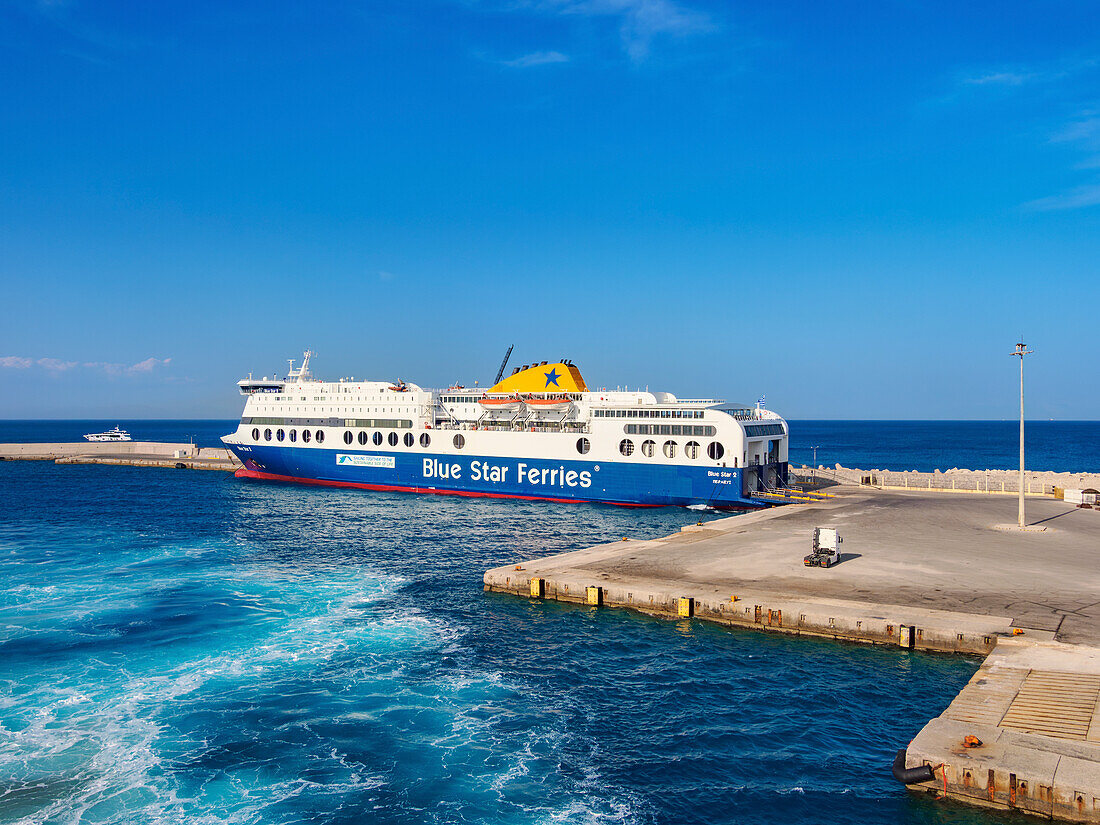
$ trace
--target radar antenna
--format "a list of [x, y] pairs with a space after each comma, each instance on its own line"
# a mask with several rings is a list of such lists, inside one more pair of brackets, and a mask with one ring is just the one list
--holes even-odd
[[310, 350], [306, 350], [303, 354], [303, 359], [301, 367], [296, 371], [293, 366], [295, 359], [288, 359], [289, 364], [288, 379], [296, 379], [300, 383], [304, 381], [311, 376], [309, 369], [309, 361], [314, 352]]
[[494, 382], [493, 383], [494, 386], [501, 381], [504, 371], [505, 370], [515, 344], [510, 345], [502, 361]]

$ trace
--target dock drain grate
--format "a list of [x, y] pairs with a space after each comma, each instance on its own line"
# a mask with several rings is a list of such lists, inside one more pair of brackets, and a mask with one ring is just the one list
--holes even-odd
[[1000, 723], [1001, 727], [1064, 739], [1085, 740], [1100, 698], [1100, 675], [1041, 671], [1030, 671]]

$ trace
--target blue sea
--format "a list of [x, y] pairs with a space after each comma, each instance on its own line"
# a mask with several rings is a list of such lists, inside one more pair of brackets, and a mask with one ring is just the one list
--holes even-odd
[[[39, 823], [891, 823], [990, 823], [992, 816], [909, 794], [889, 776], [892, 754], [949, 703], [979, 664], [977, 660], [780, 636], [483, 593], [480, 574], [488, 567], [618, 539], [662, 536], [699, 517], [678, 507], [639, 511], [603, 506], [398, 495], [248, 482], [223, 473], [0, 461], [0, 822]], [[177, 439], [184, 428], [204, 444], [226, 430], [225, 422], [119, 422], [139, 436]], [[68, 424], [4, 423], [3, 440], [55, 440]]]
[[[853, 468], [934, 471], [957, 467], [967, 469], [1014, 469], [1018, 467], [1018, 421], [827, 421], [795, 420], [790, 422], [790, 461], [799, 464], [813, 464], [815, 445], [817, 462], [830, 467], [837, 463]], [[192, 440], [203, 447], [221, 447], [220, 437], [237, 429], [236, 420], [174, 421], [163, 420], [43, 421], [0, 420], [0, 442], [80, 441], [85, 433], [102, 431], [119, 424], [138, 440], [185, 442]], [[1063, 472], [1100, 472], [1100, 421], [1030, 421], [1026, 423], [1026, 466], [1033, 469]]]

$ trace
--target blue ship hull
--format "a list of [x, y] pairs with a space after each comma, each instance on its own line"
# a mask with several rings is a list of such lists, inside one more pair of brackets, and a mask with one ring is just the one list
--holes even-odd
[[[348, 447], [330, 449], [228, 444], [244, 465], [238, 477], [382, 490], [539, 500], [599, 502], [638, 506], [688, 505], [699, 504], [735, 509], [758, 507], [762, 504], [747, 497], [740, 468], [647, 464], [632, 462], [557, 461], [454, 454], [358, 451]], [[772, 465], [785, 478], [786, 464]]]

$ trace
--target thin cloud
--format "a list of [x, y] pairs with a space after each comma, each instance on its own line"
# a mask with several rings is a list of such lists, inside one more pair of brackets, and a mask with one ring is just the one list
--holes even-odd
[[[1100, 117], [1095, 108], [1080, 110], [1073, 119], [1050, 136], [1050, 143], [1066, 144], [1087, 156], [1073, 167], [1084, 171], [1100, 168]], [[1059, 211], [1093, 207], [1100, 204], [1100, 183], [1091, 181], [1063, 192], [1037, 199], [1023, 204], [1024, 209], [1035, 211]]]
[[669, 0], [547, 0], [551, 5], [557, 7], [564, 13], [592, 16], [607, 16], [619, 19], [619, 30], [624, 50], [632, 60], [639, 61], [648, 56], [654, 39], [662, 35], [681, 37], [711, 30], [713, 26], [711, 19], [703, 13]]
[[148, 374], [159, 367], [167, 366], [172, 359], [151, 357], [133, 364], [106, 362], [87, 362], [71, 361], [48, 357], [37, 358], [18, 356], [0, 356], [0, 368], [25, 370], [37, 368], [56, 373], [68, 371], [78, 368], [95, 371], [101, 371], [112, 376]]
[[517, 58], [509, 60], [501, 60], [497, 62], [505, 66], [515, 68], [526, 68], [554, 64], [559, 64], [569, 62], [569, 57], [561, 52], [555, 51], [539, 51], [523, 55]]
[[1034, 75], [1022, 72], [998, 71], [971, 77], [964, 77], [961, 82], [966, 85], [981, 86], [991, 85], [1010, 86], [1019, 86], [1034, 78]]
[[1076, 187], [1064, 193], [1037, 199], [1023, 205], [1026, 209], [1037, 211], [1056, 211], [1092, 207], [1100, 204], [1100, 183], [1093, 183]]
[[[616, 24], [623, 49], [632, 61], [639, 62], [647, 57], [655, 40], [660, 37], [684, 37], [714, 30], [716, 26], [710, 16], [674, 0], [507, 0], [503, 3], [490, 4], [509, 12], [522, 12], [607, 19]], [[536, 55], [559, 55], [559, 52], [535, 52]], [[559, 59], [547, 62], [565, 62]], [[533, 63], [520, 65], [540, 65]]]
[[36, 367], [56, 372], [65, 371], [78, 366], [78, 361], [63, 361], [59, 359], [45, 357], [41, 358], [32, 358], [17, 356], [1, 356], [0, 361], [0, 368], [15, 369], [28, 369]]

